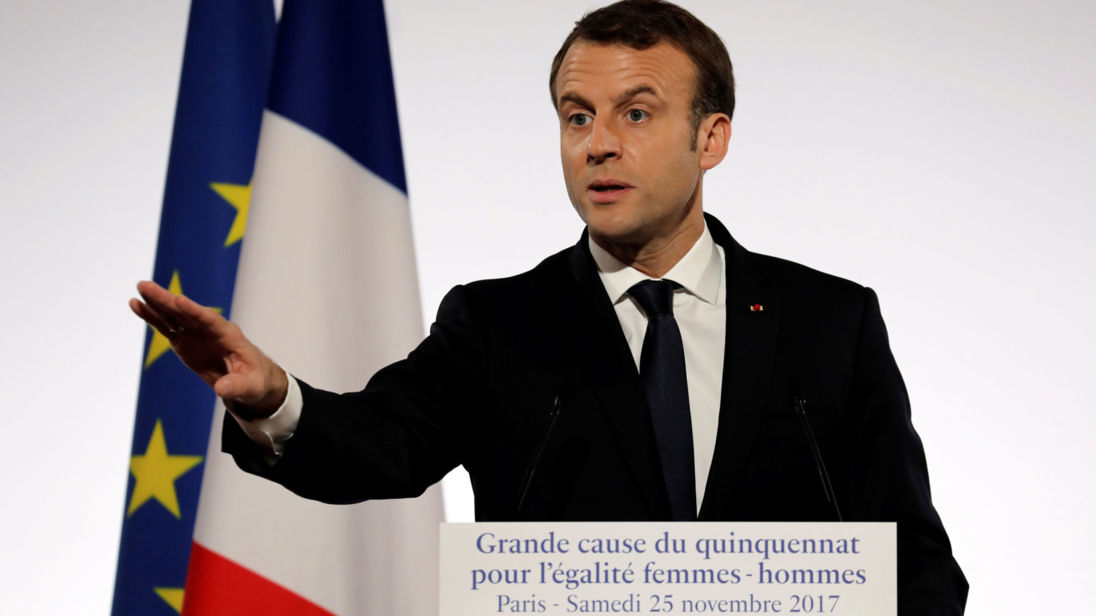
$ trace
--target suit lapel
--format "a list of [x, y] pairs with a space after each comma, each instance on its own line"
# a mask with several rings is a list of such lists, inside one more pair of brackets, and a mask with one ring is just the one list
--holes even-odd
[[724, 248], [727, 266], [726, 335], [723, 377], [716, 446], [706, 486], [705, 496], [699, 516], [700, 520], [718, 520], [731, 502], [731, 494], [743, 471], [756, 437], [763, 415], [772, 372], [780, 321], [780, 296], [764, 284], [764, 272], [759, 270], [753, 256], [739, 245], [719, 222], [708, 215], [708, 225], [716, 242]]
[[580, 322], [579, 337], [575, 342], [579, 362], [583, 368], [583, 373], [591, 376], [586, 381], [593, 389], [624, 458], [640, 491], [647, 502], [653, 519], [670, 519], [670, 510], [652, 427], [642, 384], [616, 314], [599, 277], [587, 243], [585, 231], [571, 254], [571, 272], [578, 289], [580, 304], [575, 312], [575, 319]]

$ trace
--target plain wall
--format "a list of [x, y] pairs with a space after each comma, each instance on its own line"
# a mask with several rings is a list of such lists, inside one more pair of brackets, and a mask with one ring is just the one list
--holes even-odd
[[[1096, 4], [1082, 1], [834, 2], [687, 1], [683, 3], [724, 37], [731, 51], [739, 86], [730, 155], [705, 181], [705, 203], [750, 250], [789, 258], [876, 288], [928, 456], [935, 500], [972, 587], [970, 614], [1072, 613], [1090, 603], [1086, 589], [1095, 575], [1093, 530], [1094, 423], [1090, 396], [1093, 362], [1096, 262], [1091, 244], [1096, 160]], [[188, 3], [111, 0], [95, 3], [2, 1], [0, 5], [0, 312], [0, 376], [4, 401], [0, 521], [7, 537], [0, 553], [0, 613], [106, 613], [110, 606], [145, 328], [124, 306], [136, 282], [151, 272]], [[586, 2], [407, 1], [388, 3], [389, 24], [424, 309], [428, 321], [443, 294], [456, 283], [520, 272], [576, 240], [582, 226], [567, 200], [558, 161], [558, 126], [547, 95], [548, 62]], [[470, 520], [468, 493], [459, 480], [447, 485], [451, 519]]]

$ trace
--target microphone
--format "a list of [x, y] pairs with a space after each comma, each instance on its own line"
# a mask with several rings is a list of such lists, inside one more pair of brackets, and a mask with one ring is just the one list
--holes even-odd
[[799, 417], [818, 471], [821, 483], [827, 500], [831, 505], [839, 522], [843, 520], [825, 463], [806, 412], [806, 400], [799, 396], [798, 388], [793, 378], [793, 410]]
[[539, 442], [534, 455], [523, 477], [517, 509], [518, 514], [522, 512], [528, 492], [544, 451], [563, 408], [563, 399], [565, 394], [569, 396], [574, 387], [574, 375], [568, 371], [562, 379], [557, 393], [554, 398], [551, 408], [548, 412], [549, 421], [548, 426]]

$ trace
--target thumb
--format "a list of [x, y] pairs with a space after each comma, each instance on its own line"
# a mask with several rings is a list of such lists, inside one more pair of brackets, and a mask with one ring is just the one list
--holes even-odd
[[237, 381], [240, 379], [234, 379], [231, 374], [223, 376], [216, 380], [213, 386], [214, 391], [218, 397], [228, 400], [233, 400], [244, 392], [239, 391], [240, 385]]
[[284, 372], [279, 372], [283, 382], [274, 382], [260, 381], [250, 375], [230, 373], [219, 378], [213, 384], [214, 392], [225, 401], [227, 407], [234, 411], [254, 418], [267, 417], [276, 412], [285, 399], [288, 385]]
[[270, 413], [257, 414], [251, 405], [253, 396], [249, 392], [244, 379], [238, 375], [225, 375], [218, 379], [213, 386], [214, 393], [222, 399], [227, 409], [246, 419], [252, 419], [265, 416]]

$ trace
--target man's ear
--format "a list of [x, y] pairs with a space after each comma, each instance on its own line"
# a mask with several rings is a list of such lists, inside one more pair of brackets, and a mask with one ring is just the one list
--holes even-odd
[[697, 147], [700, 154], [700, 169], [707, 170], [713, 168], [722, 161], [728, 150], [731, 133], [731, 125], [730, 118], [724, 113], [713, 113], [703, 120], [698, 128]]

